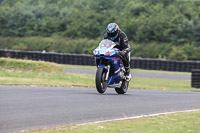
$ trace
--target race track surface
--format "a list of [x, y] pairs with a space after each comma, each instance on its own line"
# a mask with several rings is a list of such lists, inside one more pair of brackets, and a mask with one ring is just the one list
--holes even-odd
[[[149, 78], [164, 79], [179, 80], [191, 80], [191, 76], [187, 75], [182, 75], [166, 74], [153, 73], [141, 72], [133, 72], [135, 71], [131, 72], [133, 78], [134, 77], [138, 77]], [[79, 69], [78, 69], [65, 69], [66, 72], [79, 73], [94, 74], [96, 74], [96, 70]]]
[[98, 94], [95, 88], [72, 88], [50, 87], [20, 87], [0, 86], [0, 132], [5, 133], [14, 132], [22, 130], [43, 128], [47, 127], [58, 126], [82, 123], [105, 120], [128, 117], [141, 115], [145, 115], [165, 112], [186, 110], [193, 109], [200, 109], [200, 92], [167, 91], [151, 90], [128, 90], [127, 94], [123, 95], [117, 95], [113, 89], [108, 89], [105, 94]]

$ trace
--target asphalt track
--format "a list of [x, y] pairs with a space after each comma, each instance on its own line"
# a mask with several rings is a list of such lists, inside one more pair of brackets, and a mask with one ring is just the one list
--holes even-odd
[[117, 95], [113, 89], [108, 89], [105, 94], [98, 94], [95, 88], [83, 88], [39, 87], [22, 87], [0, 86], [0, 132], [3, 133], [15, 132], [17, 131], [34, 129], [66, 125], [75, 124], [105, 120], [144, 115], [166, 112], [187, 110], [194, 109], [200, 109], [200, 92], [172, 91], [150, 90], [128, 90], [127, 94], [123, 95]]
[[[179, 80], [191, 80], [191, 76], [187, 75], [181, 75], [167, 74], [153, 73], [137, 72], [131, 72], [132, 76], [135, 77], [140, 77], [149, 78], [164, 79]], [[78, 69], [65, 69], [66, 72], [79, 73], [95, 74], [96, 72], [96, 70], [79, 69]]]

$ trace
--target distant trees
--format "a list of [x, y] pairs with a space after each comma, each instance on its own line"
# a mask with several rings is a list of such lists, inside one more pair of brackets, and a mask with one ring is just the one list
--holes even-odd
[[[199, 60], [200, 42], [200, 1], [194, 1], [164, 0], [106, 0], [93, 1], [95, 0], [61, 0], [57, 1], [53, 0], [47, 0], [43, 1], [39, 0], [0, 0], [0, 39], [4, 39], [1, 37], [24, 37], [29, 40], [32, 37], [42, 40], [41, 37], [50, 38], [54, 40], [58, 38], [68, 38], [80, 40], [83, 39], [87, 40], [86, 43], [90, 40], [100, 40], [108, 23], [113, 22], [118, 23], [121, 29], [126, 32], [129, 38], [129, 41], [133, 48], [132, 50], [133, 56], [147, 57], [154, 58], [162, 57], [181, 60], [186, 59]], [[13, 48], [17, 49], [21, 48], [25, 49], [29, 49], [30, 46], [22, 43], [24, 39], [18, 39], [21, 40], [20, 44], [13, 43]], [[0, 48], [4, 48], [5, 44], [0, 43], [1, 44]], [[183, 56], [182, 58], [178, 58], [179, 54], [180, 52]], [[78, 50], [79, 53], [84, 52]]]

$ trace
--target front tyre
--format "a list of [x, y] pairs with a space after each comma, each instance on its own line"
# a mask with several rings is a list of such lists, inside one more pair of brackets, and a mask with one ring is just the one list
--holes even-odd
[[97, 70], [96, 75], [96, 87], [98, 92], [100, 93], [104, 93], [106, 91], [107, 87], [106, 74], [106, 70], [105, 72], [104, 68], [100, 68], [100, 66]]
[[129, 81], [125, 80], [122, 82], [122, 84], [120, 88], [115, 88], [115, 91], [119, 94], [125, 94], [126, 93], [128, 89]]

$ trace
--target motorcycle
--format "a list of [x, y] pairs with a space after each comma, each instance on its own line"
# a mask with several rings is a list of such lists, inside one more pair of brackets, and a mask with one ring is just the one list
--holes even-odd
[[120, 50], [114, 47], [117, 45], [112, 41], [107, 39], [105, 39], [100, 42], [98, 47], [93, 51], [93, 55], [95, 56], [96, 60], [97, 69], [96, 74], [96, 88], [99, 93], [103, 93], [106, 91], [107, 87], [114, 88], [115, 88], [115, 91], [119, 94], [124, 94], [126, 93], [128, 89], [129, 81], [124, 74], [125, 74], [125, 71], [122, 60], [121, 61], [120, 54], [119, 56]]

